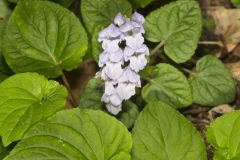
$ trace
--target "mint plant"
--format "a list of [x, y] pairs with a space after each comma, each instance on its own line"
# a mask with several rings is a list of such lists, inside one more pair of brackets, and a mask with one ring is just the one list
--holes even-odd
[[[1, 0], [0, 5], [0, 159], [9, 160], [29, 160], [33, 159], [50, 160], [192, 160], [208, 160], [209, 147], [213, 153], [213, 160], [236, 160], [240, 158], [239, 143], [239, 111], [235, 111], [219, 118], [210, 124], [205, 135], [200, 133], [190, 121], [191, 117], [185, 117], [185, 112], [197, 104], [203, 108], [210, 108], [218, 105], [232, 103], [236, 98], [236, 83], [228, 69], [220, 59], [209, 54], [195, 55], [202, 31], [202, 14], [198, 2], [193, 0], [179, 0], [170, 2], [155, 9], [151, 9], [151, 5], [159, 2], [155, 0], [31, 0]], [[84, 77], [84, 73], [74, 69], [90, 61], [97, 66], [97, 71], [89, 78]], [[67, 75], [71, 75], [76, 82], [79, 75], [88, 80], [86, 84], [82, 82], [83, 90], [79, 99], [73, 90], [81, 90], [69, 80]], [[202, 136], [207, 138], [207, 144]]]

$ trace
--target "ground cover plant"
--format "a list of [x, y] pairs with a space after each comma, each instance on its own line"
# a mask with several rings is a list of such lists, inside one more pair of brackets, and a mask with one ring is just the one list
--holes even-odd
[[160, 160], [240, 160], [240, 119], [238, 90], [240, 49], [239, 10], [240, 2], [236, 0], [226, 1], [220, 5], [225, 7], [206, 8], [210, 1], [179, 0], [46, 0], [0, 0], [0, 159], [7, 160]]

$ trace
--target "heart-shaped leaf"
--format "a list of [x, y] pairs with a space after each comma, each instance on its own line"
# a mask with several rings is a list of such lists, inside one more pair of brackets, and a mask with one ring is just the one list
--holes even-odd
[[169, 57], [174, 61], [178, 63], [183, 63], [190, 59], [194, 53], [198, 43], [199, 38], [201, 34], [202, 23], [201, 20], [201, 11], [199, 7], [198, 2], [194, 1], [184, 0], [178, 0], [180, 1], [173, 2], [161, 8], [154, 11], [147, 16], [145, 25], [146, 33], [146, 37], [149, 41], [156, 42], [160, 42], [164, 43], [164, 50]]
[[22, 141], [19, 143], [5, 160], [35, 159], [77, 160], [130, 160], [130, 154], [132, 143], [131, 135], [125, 126], [114, 118], [101, 111], [82, 109], [75, 109], [71, 110], [67, 110], [59, 112], [47, 121], [39, 123], [30, 129], [24, 137]]
[[200, 135], [197, 131], [188, 120], [177, 111], [164, 103], [160, 102], [153, 102], [148, 104], [140, 114], [137, 120], [133, 129], [133, 147], [132, 154], [134, 160], [206, 160], [206, 154], [205, 147]]
[[4, 39], [4, 55], [7, 62], [13, 71], [17, 73], [20, 72], [32, 71], [40, 73], [50, 77], [56, 77], [60, 75], [63, 69], [67, 70], [71, 70], [79, 65], [87, 49], [88, 42], [86, 33], [78, 18], [65, 8], [51, 2], [35, 0], [21, 0], [18, 4], [11, 17], [7, 26]]
[[153, 68], [151, 68], [151, 76], [152, 76], [149, 80], [150, 82], [143, 87], [142, 94], [143, 97], [146, 102], [150, 102], [158, 100], [160, 100], [174, 107], [175, 108], [180, 108], [188, 106], [192, 104], [192, 97], [191, 88], [185, 76], [178, 70], [172, 66], [171, 65], [162, 63]]
[[7, 79], [0, 84], [0, 135], [2, 138], [4, 146], [6, 146], [15, 141], [20, 140], [26, 131], [34, 124], [50, 116], [56, 112], [64, 108], [67, 95], [67, 92], [65, 88], [54, 81], [49, 81], [43, 76], [36, 73], [24, 73], [20, 74], [17, 74]]
[[130, 16], [132, 12], [132, 8], [130, 3], [126, 0], [82, 0], [81, 3], [81, 10], [83, 18], [83, 20], [89, 33], [92, 34], [93, 34], [94, 30], [95, 27], [99, 25], [104, 25], [104, 26], [108, 25], [112, 23], [116, 15], [120, 12], [124, 15]]
[[233, 111], [221, 117], [216, 119], [208, 128], [206, 134], [207, 139], [210, 144], [215, 148], [214, 156], [214, 160], [236, 160], [240, 159], [240, 150], [239, 146], [240, 142], [240, 132], [239, 128], [240, 124], [240, 111]]
[[215, 106], [221, 104], [229, 103], [233, 101], [235, 98], [235, 91], [236, 93], [235, 85], [234, 81], [229, 71], [220, 60], [217, 59], [210, 55], [207, 55], [199, 60], [197, 63], [196, 68], [196, 73], [191, 75], [189, 79], [190, 84], [191, 84], [193, 96], [193, 101], [198, 104], [206, 106]]

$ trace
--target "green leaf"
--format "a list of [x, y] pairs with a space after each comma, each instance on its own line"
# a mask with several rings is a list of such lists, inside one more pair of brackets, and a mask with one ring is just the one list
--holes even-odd
[[82, 0], [81, 3], [81, 10], [83, 18], [83, 20], [88, 31], [91, 35], [94, 31], [94, 28], [99, 25], [103, 25], [104, 26], [108, 25], [112, 23], [116, 15], [120, 12], [124, 15], [130, 16], [132, 12], [132, 7], [130, 3], [126, 0]]
[[147, 105], [138, 117], [133, 130], [133, 148], [132, 150], [133, 160], [206, 160], [206, 154], [205, 147], [200, 135], [197, 131], [187, 119], [177, 111], [171, 107], [159, 101], [160, 102], [152, 102]]
[[74, 0], [49, 0], [54, 2], [57, 3], [58, 3], [65, 7], [68, 7], [72, 5], [70, 4], [72, 4]]
[[98, 62], [100, 53], [102, 53], [102, 48], [101, 43], [98, 42], [98, 37], [99, 33], [104, 27], [100, 25], [98, 26], [94, 29], [94, 31], [92, 37], [92, 42], [91, 40], [92, 48], [92, 55], [95, 61]]
[[202, 20], [201, 15], [201, 11], [199, 7], [198, 2], [194, 1], [184, 0], [173, 2], [165, 6], [154, 11], [147, 16], [145, 26], [146, 33], [146, 37], [149, 41], [154, 42], [164, 42], [164, 50], [167, 55], [174, 61], [178, 63], [183, 63], [190, 59], [194, 53], [198, 43], [199, 38], [201, 34], [202, 23], [201, 20]]
[[198, 104], [205, 106], [215, 106], [221, 104], [229, 103], [233, 101], [235, 98], [236, 89], [235, 88], [235, 84], [233, 79], [229, 71], [220, 60], [210, 55], [207, 55], [202, 58], [197, 62], [196, 69], [196, 73], [191, 75], [189, 79], [190, 84], [191, 84], [193, 96], [193, 101]]
[[21, 139], [24, 134], [31, 126], [40, 121], [50, 116], [56, 112], [64, 108], [67, 96], [67, 92], [65, 88], [58, 83], [52, 80], [48, 81], [45, 77], [36, 73], [20, 73], [22, 74], [17, 74], [7, 79], [0, 84], [0, 135], [2, 138], [4, 146], [6, 146], [13, 142]]
[[0, 20], [0, 81], [4, 80], [4, 79], [13, 74], [8, 65], [7, 65], [5, 60], [3, 56], [3, 40], [4, 32], [8, 22], [9, 17], [7, 15], [4, 20]]
[[82, 109], [74, 109], [72, 110], [67, 110], [59, 112], [47, 121], [39, 123], [29, 130], [22, 140], [5, 160], [34, 159], [40, 159], [73, 160], [130, 160], [130, 154], [132, 143], [131, 135], [125, 126], [114, 118], [101, 111]]
[[2, 143], [1, 136], [0, 139], [0, 160], [1, 160], [8, 155], [11, 150], [11, 147], [4, 147]]
[[119, 120], [124, 124], [125, 124], [126, 127], [130, 129], [131, 128], [132, 128], [139, 114], [139, 110], [137, 105], [131, 101], [129, 100], [124, 102], [123, 103], [123, 109], [117, 116], [118, 120]]
[[104, 90], [104, 84], [102, 80], [97, 78], [92, 78], [88, 83], [84, 89], [81, 95], [80, 102], [80, 107], [84, 108], [95, 109], [104, 110], [105, 106], [105, 105], [102, 101], [101, 103], [101, 98], [103, 94]]
[[232, 4], [237, 8], [240, 8], [240, 0], [231, 0]]
[[[56, 3], [57, 3], [65, 7], [69, 7], [73, 2], [75, 0], [48, 0]], [[14, 3], [16, 3], [20, 0], [9, 0], [7, 1]]]
[[149, 80], [150, 82], [143, 87], [142, 92], [143, 99], [147, 102], [151, 102], [153, 101], [160, 100], [174, 107], [175, 108], [180, 108], [188, 106], [192, 104], [192, 97], [191, 88], [186, 78], [183, 74], [182, 72], [172, 66], [171, 65], [162, 63], [163, 64], [159, 64], [153, 69], [152, 67], [152, 76]]
[[0, 3], [0, 23], [1, 21], [2, 20], [4, 19], [11, 13], [5, 0], [1, 0]]
[[236, 160], [240, 159], [240, 150], [239, 146], [240, 142], [240, 132], [239, 128], [240, 124], [240, 111], [233, 111], [216, 119], [208, 128], [206, 134], [207, 140], [214, 148], [215, 149], [214, 154], [214, 160]]
[[20, 0], [9, 21], [4, 39], [4, 55], [8, 64], [14, 72], [37, 72], [49, 77], [56, 77], [60, 75], [64, 69], [69, 71], [78, 66], [86, 52], [88, 45], [87, 36], [83, 27], [77, 17], [73, 15], [73, 13], [62, 7], [51, 2], [35, 0]]
[[134, 0], [132, 1], [136, 3], [142, 8], [143, 8], [150, 4], [152, 2], [156, 0]]

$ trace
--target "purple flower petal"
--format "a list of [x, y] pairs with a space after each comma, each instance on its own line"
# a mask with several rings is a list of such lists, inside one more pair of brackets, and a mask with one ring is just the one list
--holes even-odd
[[119, 26], [123, 25], [126, 21], [126, 18], [120, 13], [118, 13], [114, 20], [114, 24]]
[[126, 100], [130, 98], [134, 95], [135, 95], [135, 84], [129, 83], [119, 83], [116, 89], [117, 91], [117, 92], [122, 99]]
[[137, 73], [132, 70], [130, 69], [132, 68], [127, 67], [129, 68], [126, 68], [121, 76], [118, 80], [120, 82], [125, 82], [138, 83], [140, 81], [140, 77]]
[[145, 18], [140, 14], [136, 12], [132, 15], [131, 20], [136, 22], [142, 24], [145, 22]]
[[114, 40], [103, 40], [102, 47], [104, 50], [111, 53], [112, 52], [117, 52], [115, 51], [119, 50], [119, 45], [120, 39], [116, 39]]
[[126, 45], [135, 50], [140, 48], [143, 44], [144, 40], [143, 36], [140, 34], [138, 34], [134, 36], [130, 36], [126, 37]]
[[132, 56], [130, 59], [130, 68], [136, 72], [138, 72], [143, 69], [146, 65], [147, 63], [147, 59], [146, 59], [144, 54], [142, 54], [138, 56]]
[[122, 66], [121, 68], [121, 63], [115, 63], [107, 62], [106, 66], [103, 68], [103, 70], [108, 77], [113, 80], [116, 80], [117, 79], [122, 75], [123, 71]]
[[101, 42], [105, 39], [107, 39], [116, 38], [120, 36], [121, 32], [118, 27], [117, 27], [113, 24], [111, 24], [111, 25], [104, 29], [99, 33], [99, 36], [98, 41]]

